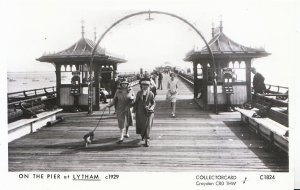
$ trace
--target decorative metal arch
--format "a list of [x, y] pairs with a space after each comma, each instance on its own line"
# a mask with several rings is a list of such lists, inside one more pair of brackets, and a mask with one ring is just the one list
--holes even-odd
[[107, 33], [114, 27], [121, 22], [129, 18], [139, 15], [145, 14], [149, 14], [149, 20], [150, 18], [150, 14], [158, 14], [167, 15], [178, 19], [182, 21], [191, 27], [201, 38], [204, 42], [206, 46], [211, 57], [214, 74], [214, 78], [213, 82], [214, 88], [214, 99], [215, 113], [218, 113], [217, 106], [217, 86], [216, 75], [217, 77], [216, 71], [215, 62], [213, 54], [207, 42], [201, 33], [189, 22], [185, 19], [174, 14], [166, 12], [158, 11], [152, 11], [148, 10], [150, 11], [143, 11], [131, 14], [128, 15], [118, 20], [114, 23], [107, 29], [105, 31], [101, 36], [97, 42], [94, 48], [93, 47], [90, 63], [89, 77], [88, 94], [88, 105], [89, 107], [88, 114], [92, 114], [93, 110], [93, 105], [92, 101], [93, 97], [92, 83], [92, 66], [96, 50], [98, 46]]

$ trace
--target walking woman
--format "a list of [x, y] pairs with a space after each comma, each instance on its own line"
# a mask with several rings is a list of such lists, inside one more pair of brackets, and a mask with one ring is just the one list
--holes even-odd
[[176, 97], [178, 93], [177, 91], [178, 87], [178, 81], [174, 79], [175, 75], [176, 74], [172, 73], [170, 74], [171, 78], [168, 82], [167, 85], [168, 92], [167, 90], [167, 92], [166, 99], [170, 101], [171, 103], [172, 111], [171, 115], [174, 119], [175, 115], [176, 109]]
[[118, 122], [118, 126], [120, 130], [120, 138], [118, 142], [118, 143], [122, 143], [124, 138], [128, 138], [129, 137], [129, 133], [128, 132], [129, 126], [133, 126], [133, 122], [132, 115], [130, 107], [131, 107], [134, 101], [135, 96], [133, 91], [128, 88], [129, 83], [125, 80], [120, 82], [120, 89], [117, 90], [114, 97], [112, 102], [107, 105], [106, 107], [111, 107], [116, 104], [116, 111]]
[[145, 146], [148, 147], [150, 146], [150, 132], [153, 124], [154, 112], [155, 104], [156, 106], [154, 95], [150, 90], [150, 78], [143, 78], [141, 81], [141, 85], [142, 89], [138, 92], [136, 98], [133, 108], [133, 113], [136, 113], [136, 134], [140, 134], [142, 138], [142, 140], [145, 140]]

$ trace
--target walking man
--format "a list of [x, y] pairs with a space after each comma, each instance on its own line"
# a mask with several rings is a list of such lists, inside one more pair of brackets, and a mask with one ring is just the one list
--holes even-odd
[[162, 72], [159, 72], [158, 77], [158, 89], [159, 89], [163, 90], [162, 83], [163, 76]]

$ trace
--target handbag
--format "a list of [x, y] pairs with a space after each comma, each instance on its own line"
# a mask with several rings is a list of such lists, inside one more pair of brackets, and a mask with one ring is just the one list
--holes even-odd
[[146, 109], [146, 113], [147, 117], [150, 117], [152, 113], [153, 115], [154, 111], [155, 110], [150, 109]]
[[154, 110], [150, 109], [146, 109], [146, 112], [149, 113], [154, 113]]

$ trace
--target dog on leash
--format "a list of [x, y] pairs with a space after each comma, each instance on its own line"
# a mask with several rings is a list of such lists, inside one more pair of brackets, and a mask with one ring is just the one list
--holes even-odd
[[85, 141], [86, 146], [87, 148], [89, 144], [91, 144], [94, 138], [94, 132], [97, 128], [99, 124], [101, 119], [102, 119], [104, 113], [107, 107], [106, 106], [103, 110], [103, 112], [98, 122], [96, 128], [95, 126], [94, 130], [89, 132], [83, 136], [84, 141]]
[[93, 140], [94, 136], [94, 132], [92, 131], [84, 135], [83, 139], [84, 139], [86, 146], [87, 148], [89, 143], [90, 144], [91, 144]]

